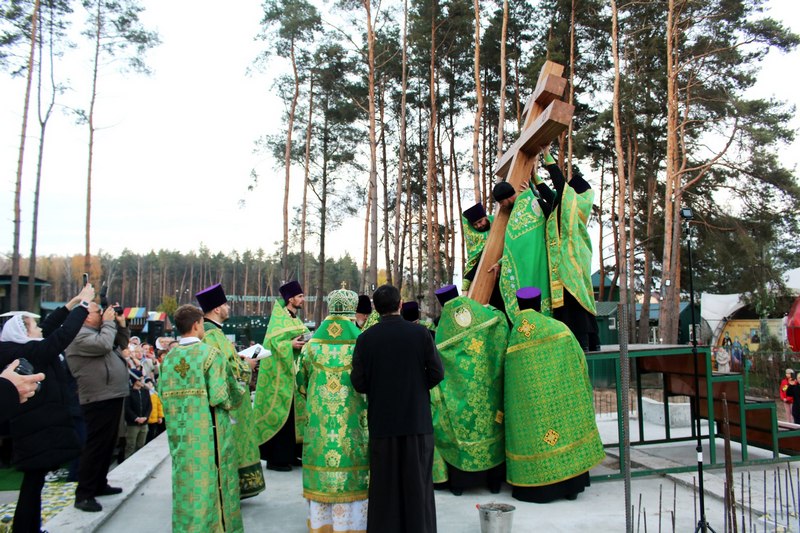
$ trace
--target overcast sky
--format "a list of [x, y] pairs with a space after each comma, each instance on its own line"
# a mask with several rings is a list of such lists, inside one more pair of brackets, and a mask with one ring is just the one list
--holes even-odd
[[[143, 0], [145, 25], [158, 31], [163, 44], [150, 51], [146, 61], [155, 73], [150, 77], [106, 72], [101, 80], [97, 119], [102, 129], [97, 133], [94, 166], [92, 252], [104, 251], [117, 254], [125, 248], [145, 253], [152, 249], [197, 250], [202, 242], [214, 252], [263, 248], [269, 253], [275, 252], [282, 233], [283, 170], [270, 157], [253, 154], [253, 141], [263, 134], [280, 132], [281, 101], [271, 93], [271, 76], [281, 70], [277, 61], [266, 74], [245, 75], [263, 44], [254, 40], [259, 28], [261, 1], [241, 0], [221, 7], [189, 0]], [[49, 126], [40, 211], [38, 250], [39, 255], [83, 253], [84, 246], [87, 143], [87, 128], [75, 126], [73, 118], [61, 107]], [[0, 86], [0, 168], [3, 176], [0, 200], [0, 252], [10, 254], [13, 244], [13, 201], [24, 84], [2, 75]], [[765, 62], [757, 93], [800, 104], [800, 51], [787, 55], [772, 53]], [[29, 124], [23, 188], [21, 254], [29, 255], [32, 196], [38, 128], [34, 113]], [[88, 57], [76, 52], [57, 66], [60, 75], [68, 75], [74, 89], [61, 100], [68, 106], [87, 107]], [[360, 263], [363, 239], [363, 217], [349, 221], [328, 237], [328, 256], [338, 257], [348, 252]], [[772, 0], [772, 15], [800, 33], [800, 19], [794, 0]], [[781, 154], [785, 163], [795, 167], [800, 161], [800, 141]], [[247, 193], [252, 168], [262, 176], [256, 191]], [[299, 170], [293, 184], [292, 203], [300, 204]], [[800, 128], [796, 117], [793, 126]]]

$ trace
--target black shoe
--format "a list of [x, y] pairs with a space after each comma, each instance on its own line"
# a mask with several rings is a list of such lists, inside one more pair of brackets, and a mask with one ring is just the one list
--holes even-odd
[[455, 496], [460, 496], [463, 494], [463, 490], [462, 488], [450, 487], [450, 492]]
[[300, 458], [296, 458], [291, 462], [292, 466], [302, 467], [302, 459]]
[[94, 498], [90, 498], [74, 502], [74, 507], [80, 510], [87, 512], [98, 512], [102, 511], [102, 507]]
[[123, 489], [118, 487], [114, 487], [107, 485], [102, 489], [95, 495], [96, 497], [103, 496], [114, 495], [122, 493]]
[[281, 472], [288, 472], [292, 470], [292, 467], [289, 465], [279, 465], [267, 464], [266, 469]]

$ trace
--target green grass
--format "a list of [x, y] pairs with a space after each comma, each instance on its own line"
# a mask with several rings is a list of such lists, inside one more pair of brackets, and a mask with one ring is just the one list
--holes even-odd
[[11, 468], [0, 469], [0, 491], [15, 491], [19, 490], [22, 481], [23, 473]]

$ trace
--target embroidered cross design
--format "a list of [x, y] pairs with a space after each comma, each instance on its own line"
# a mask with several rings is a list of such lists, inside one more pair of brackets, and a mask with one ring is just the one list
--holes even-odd
[[470, 345], [468, 346], [467, 350], [472, 352], [478, 354], [480, 353], [484, 345], [484, 342], [474, 338], [471, 341]]
[[560, 436], [559, 433], [552, 429], [549, 429], [543, 438], [546, 443], [551, 446], [555, 446]]
[[327, 327], [327, 331], [329, 335], [335, 339], [342, 334], [343, 328], [338, 323], [334, 322]]
[[326, 386], [329, 390], [330, 392], [334, 394], [340, 390], [342, 386], [340, 380], [329, 377], [328, 382], [327, 380]]
[[175, 367], [175, 370], [180, 374], [182, 378], [186, 378], [186, 375], [190, 369], [190, 367], [186, 361], [186, 359], [182, 357], [179, 364]]
[[517, 329], [517, 331], [523, 334], [526, 338], [530, 338], [533, 331], [535, 330], [536, 326], [530, 323], [527, 318], [523, 319], [522, 323]]

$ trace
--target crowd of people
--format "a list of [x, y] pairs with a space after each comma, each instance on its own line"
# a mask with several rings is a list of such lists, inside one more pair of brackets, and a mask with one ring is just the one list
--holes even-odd
[[[489, 304], [481, 305], [449, 285], [435, 291], [442, 313], [434, 320], [423, 318], [417, 301], [403, 302], [398, 288], [384, 284], [371, 295], [360, 295], [343, 287], [327, 295], [328, 317], [311, 332], [301, 318], [305, 292], [296, 280], [284, 284], [272, 310], [260, 359], [244, 357], [221, 330], [231, 311], [221, 283], [196, 293], [197, 305], [182, 305], [173, 316], [179, 340], [160, 339], [152, 346], [131, 335], [122, 315], [94, 303], [94, 289], [88, 283], [72, 301], [46, 318], [39, 330], [33, 317], [18, 313], [2, 328], [0, 350], [0, 393], [15, 400], [10, 414], [15, 466], [25, 473], [14, 522], [14, 531], [41, 531], [40, 496], [46, 472], [73, 461], [76, 469], [75, 508], [91, 513], [103, 509], [97, 499], [124, 490], [109, 485], [107, 476], [120, 435], [126, 443], [118, 460], [124, 460], [166, 428], [172, 463], [173, 531], [243, 531], [240, 500], [259, 495], [266, 487], [262, 465], [279, 474], [302, 466], [302, 492], [307, 502], [309, 531], [436, 531], [434, 487], [448, 489], [455, 495], [480, 484], [497, 494], [505, 480], [518, 500], [543, 503], [562, 498], [573, 499], [589, 485], [589, 471], [605, 457], [597, 429], [584, 352], [598, 348], [585, 225], [592, 191], [576, 170], [568, 183], [548, 153], [544, 162], [555, 190], [536, 177], [518, 190], [504, 181], [493, 189], [494, 198], [509, 214], [502, 261], [477, 271], [493, 220], [479, 203], [463, 212], [469, 261], [465, 287], [478, 276], [491, 276], [495, 286]], [[32, 377], [14, 373], [23, 358], [31, 364]]]

